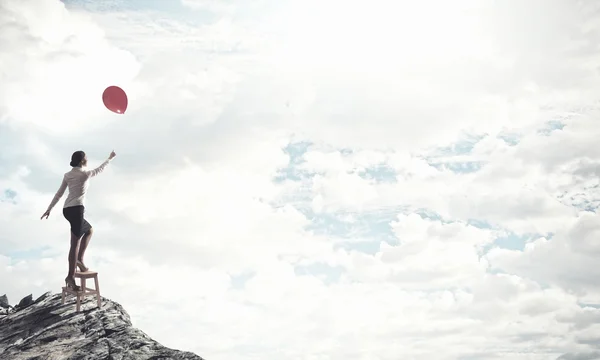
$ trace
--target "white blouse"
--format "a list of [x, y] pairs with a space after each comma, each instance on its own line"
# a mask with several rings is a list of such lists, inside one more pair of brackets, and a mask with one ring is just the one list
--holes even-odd
[[70, 171], [64, 174], [63, 180], [61, 185], [48, 208], [48, 212], [53, 208], [63, 195], [68, 186], [69, 192], [64, 204], [63, 208], [71, 207], [80, 205], [84, 205], [85, 197], [89, 184], [89, 179], [101, 173], [110, 162], [109, 158], [98, 167], [92, 170], [84, 170], [79, 167], [75, 167]]

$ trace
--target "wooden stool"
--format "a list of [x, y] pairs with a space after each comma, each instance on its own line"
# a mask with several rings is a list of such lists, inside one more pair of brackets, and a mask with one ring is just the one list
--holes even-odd
[[[69, 294], [76, 296], [76, 311], [79, 312], [80, 308], [81, 299], [86, 295], [96, 295], [97, 300], [97, 304], [100, 309], [101, 305], [101, 298], [100, 294], [98, 277], [98, 273], [94, 271], [88, 271], [86, 272], [75, 272], [74, 277], [80, 279], [80, 291], [76, 291], [67, 287], [62, 287], [62, 304], [66, 303], [65, 302], [66, 295]], [[95, 283], [95, 289], [91, 289], [86, 287], [86, 279], [93, 278]]]

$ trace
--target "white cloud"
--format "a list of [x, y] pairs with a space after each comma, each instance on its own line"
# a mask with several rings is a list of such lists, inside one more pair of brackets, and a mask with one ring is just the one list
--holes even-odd
[[598, 251], [594, 236], [598, 228], [598, 223], [595, 213], [583, 213], [555, 234], [552, 239], [540, 238], [528, 244], [523, 251], [515, 251], [494, 249], [487, 256], [494, 268], [499, 268], [512, 273], [517, 273], [545, 284], [555, 284], [567, 289], [574, 291], [580, 296], [582, 302], [596, 304], [599, 300], [600, 292], [594, 279], [598, 276], [596, 268], [593, 264]]
[[[66, 8], [60, 1], [4, 1], [0, 6], [0, 195], [8, 188], [17, 194], [14, 201], [0, 201], [0, 287], [14, 303], [21, 296], [59, 288], [66, 271], [68, 232], [59, 204], [47, 221], [38, 220], [58, 186], [72, 150], [85, 149], [93, 167], [114, 147], [119, 157], [91, 184], [86, 213], [96, 230], [86, 261], [100, 272], [103, 293], [127, 307], [135, 325], [168, 346], [190, 350], [210, 359], [457, 359], [532, 359], [565, 358], [597, 352], [598, 287], [595, 266], [597, 222], [594, 211], [598, 204], [597, 85], [595, 37], [597, 15], [589, 2], [461, 2], [352, 1], [173, 2], [169, 11], [136, 10], [115, 1], [101, 11], [93, 7]], [[100, 92], [111, 84], [120, 84], [129, 94], [130, 107], [126, 115], [116, 116], [103, 109]]]

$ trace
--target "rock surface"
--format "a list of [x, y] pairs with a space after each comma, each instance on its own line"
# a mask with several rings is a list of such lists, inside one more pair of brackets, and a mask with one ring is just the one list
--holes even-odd
[[6, 309], [10, 306], [9, 305], [8, 299], [5, 293], [4, 295], [0, 296], [0, 308]]
[[68, 360], [98, 359], [115, 360], [151, 360], [184, 359], [203, 360], [199, 355], [167, 348], [153, 340], [141, 331], [132, 327], [130, 317], [120, 304], [102, 297], [103, 303], [99, 310], [95, 305], [95, 298], [89, 297], [83, 301], [81, 311], [76, 314], [73, 297], [68, 297], [65, 305], [61, 305], [61, 294], [46, 293], [34, 301], [28, 296], [6, 315], [0, 314], [0, 360]]

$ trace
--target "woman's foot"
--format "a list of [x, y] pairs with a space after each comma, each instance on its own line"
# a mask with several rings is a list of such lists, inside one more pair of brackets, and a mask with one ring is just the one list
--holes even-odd
[[65, 278], [66, 287], [76, 291], [80, 291], [81, 289], [77, 284], [76, 286], [75, 279], [73, 278], [66, 277], [68, 278]]
[[86, 267], [84, 263], [78, 260], [77, 263], [77, 267], [79, 268], [79, 272], [86, 272], [90, 269], [87, 267]]

